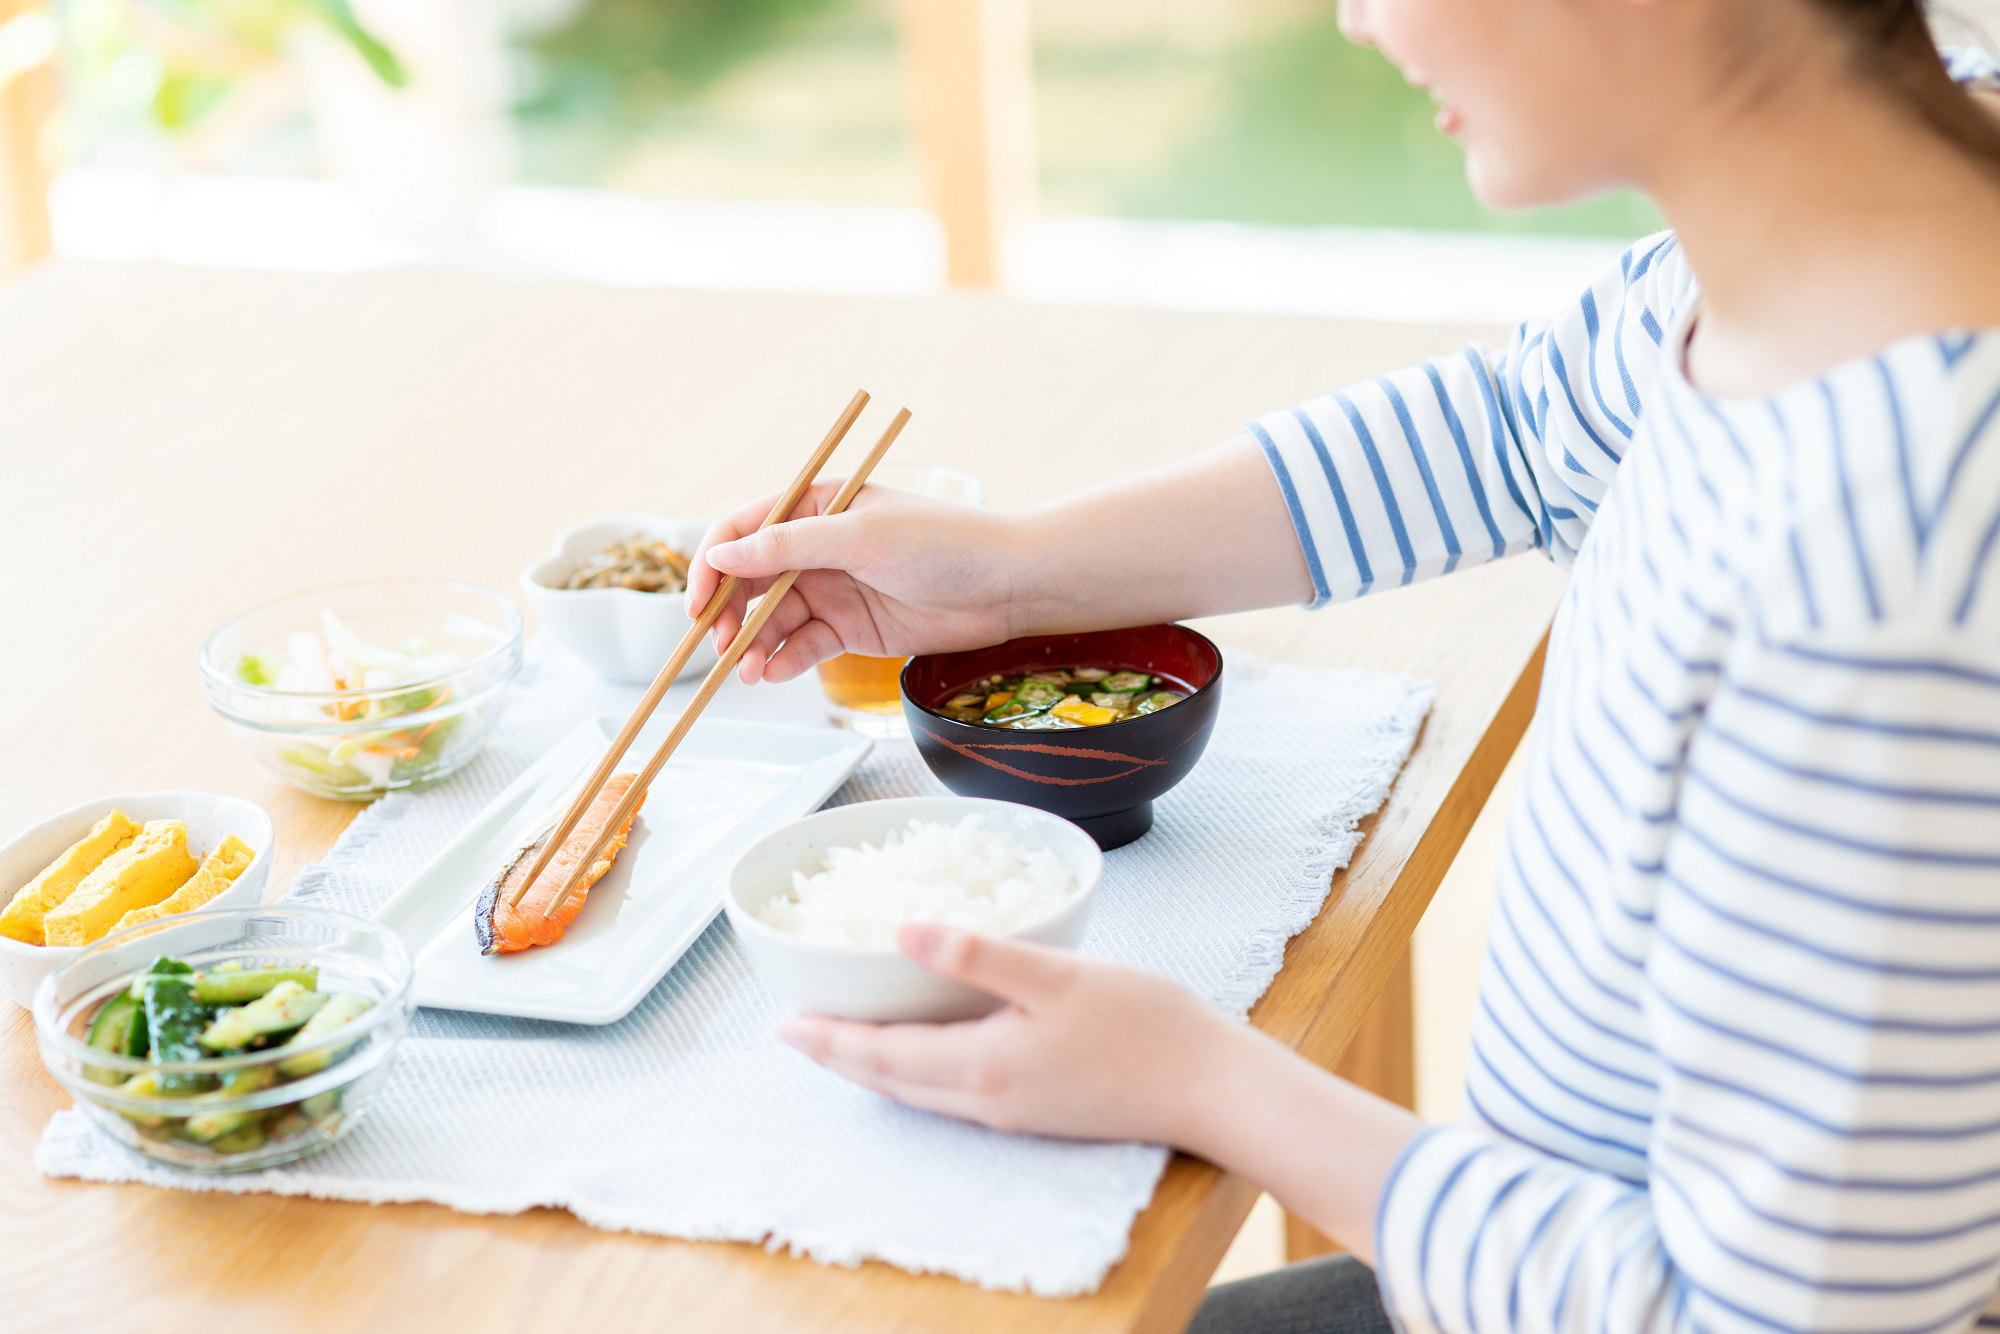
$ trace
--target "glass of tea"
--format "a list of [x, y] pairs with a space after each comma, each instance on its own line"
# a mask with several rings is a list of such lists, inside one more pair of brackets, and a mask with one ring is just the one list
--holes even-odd
[[[908, 658], [842, 654], [819, 665], [817, 672], [829, 704], [831, 721], [879, 739], [908, 734], [901, 707], [899, 677]], [[944, 466], [884, 461], [872, 473], [870, 482], [948, 502], [976, 506], [984, 502], [983, 486], [968, 473]]]

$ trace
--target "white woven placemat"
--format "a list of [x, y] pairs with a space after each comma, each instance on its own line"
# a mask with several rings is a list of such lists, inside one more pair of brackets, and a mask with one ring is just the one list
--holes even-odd
[[[771, 1036], [780, 1016], [720, 919], [627, 1019], [602, 1029], [421, 1010], [388, 1080], [356, 1131], [325, 1153], [283, 1169], [207, 1178], [147, 1165], [69, 1109], [51, 1119], [35, 1158], [48, 1176], [376, 1202], [430, 1200], [475, 1213], [562, 1206], [591, 1225], [691, 1238], [754, 1241], [846, 1265], [870, 1258], [995, 1286], [1060, 1296], [1092, 1291], [1119, 1258], [1166, 1162], [1164, 1149], [1002, 1134], [900, 1106], [821, 1070]], [[1264, 667], [1232, 659], [1216, 733], [1195, 772], [1159, 802], [1154, 832], [1111, 854], [1083, 952], [1137, 963], [1175, 978], [1230, 1014], [1244, 1015], [1279, 970], [1286, 941], [1311, 921], [1358, 841], [1357, 823], [1381, 803], [1411, 747], [1433, 692], [1415, 678]], [[537, 653], [490, 744], [473, 765], [433, 791], [387, 797], [357, 819], [324, 861], [301, 872], [292, 897], [369, 915], [507, 783], [593, 711], [629, 709], [638, 692], [602, 686], [561, 653]], [[879, 745], [833, 803], [942, 791], [906, 739]], [[731, 716], [823, 723], [819, 693], [811, 683], [724, 691], [713, 708]]]

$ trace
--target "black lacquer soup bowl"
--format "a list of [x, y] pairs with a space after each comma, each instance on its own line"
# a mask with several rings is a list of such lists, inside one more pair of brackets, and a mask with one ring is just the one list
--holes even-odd
[[[986, 648], [914, 658], [901, 676], [904, 713], [920, 753], [934, 774], [955, 794], [1018, 802], [1068, 818], [1090, 833], [1104, 850], [1124, 845], [1144, 835], [1153, 826], [1153, 801], [1185, 777], [1205, 750], [1220, 703], [1223, 669], [1221, 650], [1205, 636], [1178, 624], [1160, 624], [1136, 628], [1023, 638]], [[948, 718], [936, 708], [980, 678], [1080, 666], [1143, 671], [1188, 697], [1157, 712], [1105, 725], [1064, 730], [1009, 730]]]

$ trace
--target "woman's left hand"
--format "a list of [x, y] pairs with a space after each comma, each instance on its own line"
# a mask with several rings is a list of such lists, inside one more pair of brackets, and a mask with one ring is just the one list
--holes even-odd
[[950, 1024], [874, 1024], [807, 1015], [788, 1020], [778, 1029], [781, 1038], [836, 1073], [911, 1105], [1002, 1129], [1086, 1138], [1133, 1139], [1193, 1147], [1204, 1140], [1218, 1071], [1241, 1029], [1182, 988], [1154, 974], [1041, 946], [1006, 942], [937, 925], [905, 925], [897, 937], [903, 952], [932, 970], [1010, 1002], [984, 1019]]

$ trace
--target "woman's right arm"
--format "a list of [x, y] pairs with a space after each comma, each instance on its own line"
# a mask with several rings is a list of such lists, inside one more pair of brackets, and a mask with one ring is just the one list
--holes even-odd
[[893, 656], [978, 646], [1021, 635], [1132, 625], [1306, 601], [1313, 588], [1279, 488], [1258, 448], [1246, 436], [1179, 462], [1024, 509], [995, 511], [945, 505], [879, 488], [866, 488], [849, 514], [818, 515], [836, 487], [822, 482], [802, 502], [799, 519], [757, 533], [772, 499], [763, 497], [721, 520], [705, 539], [689, 576], [690, 614], [704, 606], [722, 573], [743, 576], [746, 585], [716, 622], [717, 644], [728, 644], [742, 622], [744, 603], [787, 569], [807, 571], [746, 652], [740, 672], [745, 681], [790, 679], [838, 652]]
[[[740, 508], [708, 534], [690, 580], [689, 608], [699, 610], [723, 573], [744, 576], [747, 587], [716, 622], [719, 645], [732, 639], [747, 601], [788, 568], [808, 571], [744, 656], [742, 679], [787, 680], [841, 651], [890, 656], [975, 646], [1025, 634], [1129, 625], [1290, 603], [1324, 605], [1537, 547], [1564, 564], [1575, 554], [1635, 430], [1647, 367], [1656, 365], [1677, 308], [1692, 297], [1692, 282], [1671, 236], [1644, 240], [1554, 320], [1522, 324], [1501, 352], [1473, 346], [1258, 419], [1240, 438], [1188, 460], [1020, 511], [972, 511], [869, 488], [849, 515], [805, 518], [756, 534], [770, 498]], [[811, 491], [800, 512], [811, 517], [833, 492], [828, 485]]]

